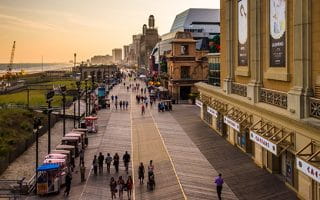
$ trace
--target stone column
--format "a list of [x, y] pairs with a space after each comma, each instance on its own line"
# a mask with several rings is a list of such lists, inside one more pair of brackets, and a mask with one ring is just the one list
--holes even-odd
[[227, 44], [225, 48], [226, 48], [226, 54], [227, 54], [226, 58], [227, 72], [227, 76], [225, 80], [224, 81], [223, 90], [228, 94], [232, 93], [231, 92], [231, 85], [234, 79], [233, 59], [233, 1], [231, 0], [225, 0], [226, 4], [225, 12], [226, 24], [226, 42]]
[[294, 48], [293, 52], [294, 62], [294, 69], [293, 86], [288, 93], [288, 110], [292, 113], [293, 117], [300, 119], [309, 116], [309, 106], [308, 97], [312, 94], [311, 85], [311, 5], [311, 0], [294, 0], [294, 13], [294, 39], [293, 37], [294, 45], [293, 43]]
[[261, 0], [251, 0], [249, 6], [249, 40], [250, 48], [249, 46], [250, 63], [251, 79], [248, 85], [247, 86], [247, 95], [249, 100], [253, 103], [257, 103], [259, 100], [259, 91], [262, 85], [262, 80], [261, 57], [261, 32], [260, 28], [261, 18]]

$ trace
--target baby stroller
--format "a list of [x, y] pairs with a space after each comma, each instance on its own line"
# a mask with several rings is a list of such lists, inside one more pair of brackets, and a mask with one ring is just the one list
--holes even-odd
[[154, 173], [152, 172], [149, 173], [149, 178], [147, 184], [147, 189], [150, 190], [154, 190], [155, 186], [155, 180]]

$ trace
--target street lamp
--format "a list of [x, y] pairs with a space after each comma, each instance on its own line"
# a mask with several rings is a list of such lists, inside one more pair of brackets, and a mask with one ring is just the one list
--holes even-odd
[[85, 103], [86, 107], [85, 111], [85, 115], [88, 116], [88, 101], [87, 103], [88, 95], [88, 80], [86, 77], [85, 82]]
[[35, 134], [36, 138], [36, 166], [35, 171], [36, 169], [35, 184], [35, 192], [37, 195], [37, 190], [38, 174], [38, 166], [39, 158], [38, 153], [39, 139], [38, 141], [39, 135], [39, 130], [41, 127], [41, 122], [40, 118], [34, 118], [34, 122], [33, 127], [34, 125], [33, 132]]
[[61, 92], [63, 99], [62, 97], [63, 105], [63, 136], [65, 136], [66, 129], [65, 122], [65, 112], [66, 96], [66, 91], [67, 89], [65, 85], [60, 87]]
[[75, 95], [73, 98], [74, 111], [73, 109], [73, 117], [74, 115], [73, 122], [74, 122], [73, 125], [74, 123], [74, 128], [76, 128], [76, 102], [77, 98]]
[[81, 89], [81, 81], [78, 81], [76, 82], [78, 94], [78, 118], [79, 116], [78, 121], [78, 128], [80, 128], [80, 120], [81, 116], [80, 109], [80, 103]]
[[51, 114], [52, 110], [51, 103], [53, 99], [54, 95], [54, 91], [52, 89], [50, 92], [49, 90], [47, 94], [46, 95], [46, 101], [48, 105], [47, 109], [48, 119], [48, 154], [50, 154], [51, 148]]

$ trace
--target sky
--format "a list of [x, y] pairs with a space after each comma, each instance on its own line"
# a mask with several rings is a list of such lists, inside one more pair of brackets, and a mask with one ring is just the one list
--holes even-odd
[[158, 29], [160, 35], [169, 32], [171, 26], [176, 15], [189, 8], [220, 8], [219, 4], [220, 0], [111, 0], [0, 0], [0, 63], [9, 63], [13, 41], [16, 41], [16, 47], [14, 63], [36, 63], [41, 62], [41, 56], [45, 62], [68, 62], [73, 59], [73, 54], [77, 52], [77, 61], [84, 61], [95, 55], [102, 55], [111, 54], [113, 48], [122, 48], [123, 46], [132, 42], [132, 35], [137, 34], [142, 32], [142, 25], [147, 24], [149, 15], [153, 14], [155, 17], [155, 25]]

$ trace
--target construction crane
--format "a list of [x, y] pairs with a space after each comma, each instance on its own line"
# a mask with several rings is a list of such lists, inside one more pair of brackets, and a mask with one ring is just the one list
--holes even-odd
[[15, 42], [14, 40], [12, 49], [11, 53], [10, 62], [8, 66], [8, 72], [11, 72], [12, 70], [13, 61], [14, 57], [15, 49], [16, 40]]

